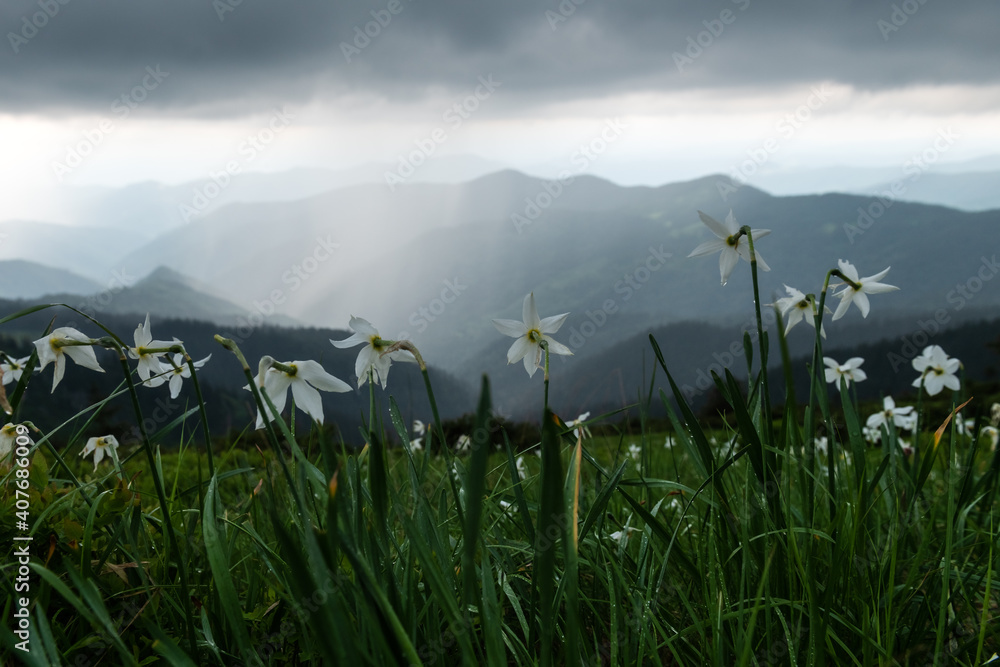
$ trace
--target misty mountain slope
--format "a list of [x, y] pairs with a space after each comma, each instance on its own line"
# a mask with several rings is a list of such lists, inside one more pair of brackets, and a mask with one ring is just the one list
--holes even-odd
[[[445, 352], [461, 366], [460, 348], [468, 349], [467, 359], [478, 354], [467, 342], [455, 348], [460, 339], [475, 341], [490, 334], [489, 317], [516, 317], [524, 294], [532, 290], [549, 313], [571, 311], [566, 329], [579, 328], [591, 313], [608, 307], [612, 327], [602, 327], [586, 341], [594, 348], [614, 341], [626, 320], [647, 325], [692, 318], [731, 319], [753, 315], [748, 265], [742, 261], [725, 288], [719, 285], [717, 256], [687, 259], [687, 253], [712, 234], [696, 217], [700, 206], [723, 218], [727, 209], [718, 206], [713, 179], [694, 183], [686, 203], [671, 209], [648, 209], [645, 218], [618, 212], [610, 213], [546, 211], [520, 233], [504, 220], [442, 232], [429, 232], [403, 252], [386, 255], [377, 276], [363, 275], [339, 285], [390, 331], [409, 332], [415, 340]], [[827, 272], [842, 258], [854, 263], [863, 277], [893, 267], [885, 281], [902, 288], [898, 292], [873, 297], [874, 306], [899, 311], [957, 307], [962, 296], [950, 293], [981, 269], [984, 257], [980, 250], [995, 245], [997, 214], [966, 214], [938, 207], [896, 203], [865, 229], [857, 227], [858, 207], [871, 204], [867, 199], [845, 195], [775, 198], [746, 188], [729, 198], [741, 223], [772, 230], [772, 235], [759, 239], [757, 247], [773, 271], [761, 274], [761, 297], [766, 303], [784, 295], [783, 283], [817, 293]], [[433, 321], [419, 310], [429, 310], [449, 279], [469, 287], [451, 304], [436, 303], [440, 312]], [[998, 295], [981, 289], [968, 300], [978, 305], [998, 303]], [[671, 255], [661, 265], [653, 251]], [[414, 296], [406, 303], [398, 295], [410, 293]]]
[[97, 283], [69, 271], [25, 260], [1, 260], [0, 265], [0, 298], [13, 299], [41, 297], [46, 294], [58, 293], [85, 294], [98, 292], [102, 289]]
[[[29, 302], [64, 303], [92, 316], [150, 313], [157, 317], [203, 321], [233, 327], [244, 326], [249, 323], [249, 311], [215, 295], [212, 288], [164, 267], [159, 267], [149, 275], [133, 284], [125, 286], [119, 284], [99, 292], [84, 295], [72, 294], [49, 294], [43, 299], [34, 299]], [[284, 315], [276, 315], [266, 319], [268, 324], [294, 326], [298, 322]]]
[[[901, 179], [905, 189], [897, 198], [905, 201], [936, 204], [972, 211], [980, 211], [1000, 209], [1000, 171], [951, 174], [928, 173], [913, 179]], [[866, 194], [878, 194], [890, 191], [893, 184], [900, 181], [890, 181], [862, 190]]]
[[[732, 207], [740, 223], [773, 231], [756, 246], [773, 271], [761, 274], [761, 299], [766, 303], [784, 295], [783, 283], [808, 292], [819, 292], [825, 273], [843, 259], [853, 262], [863, 278], [892, 266], [885, 281], [902, 289], [872, 298], [873, 312], [956, 312], [967, 304], [982, 308], [1000, 303], [1000, 291], [979, 288], [965, 296], [957, 290], [982, 271], [991, 275], [1000, 212], [970, 213], [900, 201], [884, 205], [871, 198], [848, 195], [775, 197], [717, 176], [656, 188], [621, 188], [600, 179], [579, 178], [556, 197], [538, 199], [547, 183], [508, 170], [461, 185], [406, 185], [393, 194], [378, 186], [355, 187], [300, 202], [230, 206], [176, 234], [166, 235], [130, 259], [145, 264], [161, 259], [229, 294], [236, 290], [246, 307], [274, 308], [314, 324], [343, 327], [352, 313], [370, 320], [388, 337], [409, 336], [446, 369], [470, 378], [490, 366], [481, 362], [498, 346], [500, 366], [510, 342], [493, 329], [490, 318], [519, 318], [524, 294], [534, 291], [543, 316], [569, 311], [561, 341], [576, 333], [578, 356], [592, 354], [652, 326], [693, 319], [738, 321], [753, 316], [749, 266], [741, 261], [725, 288], [719, 285], [718, 256], [688, 259], [690, 251], [713, 235], [698, 219], [699, 208], [721, 220]], [[527, 224], [515, 224], [512, 215], [525, 213], [526, 201], [549, 201]]]
[[[623, 211], [657, 220], [669, 216], [677, 201], [702, 201], [715, 195], [717, 179], [703, 179], [693, 186], [686, 184], [656, 188], [623, 188], [594, 177], [580, 177], [553, 198], [545, 190], [545, 182], [508, 170], [459, 185], [414, 184], [399, 187], [394, 194], [382, 185], [357, 186], [292, 203], [235, 204], [159, 237], [120, 262], [132, 272], [142, 276], [150, 267], [164, 265], [215, 286], [235, 301], [251, 306], [278, 291], [279, 308], [304, 320], [327, 324], [331, 320], [313, 316], [316, 303], [323, 303], [320, 313], [343, 321], [349, 314], [342, 287], [357, 275], [375, 283], [396, 284], [382, 279], [388, 255], [412, 256], [417, 239], [437, 229], [453, 229], [463, 225], [499, 224], [524, 237], [548, 214], [560, 211]], [[551, 202], [529, 226], [515, 226], [511, 216], [524, 214], [529, 201]], [[744, 187], [733, 200], [766, 195]], [[449, 243], [460, 254], [468, 254], [461, 246]]]
[[143, 235], [132, 232], [93, 227], [79, 227], [32, 221], [8, 221], [0, 223], [0, 260], [26, 260], [49, 266], [57, 266], [87, 278], [105, 286], [115, 281], [122, 268], [118, 262], [122, 256], [141, 246], [144, 241]]

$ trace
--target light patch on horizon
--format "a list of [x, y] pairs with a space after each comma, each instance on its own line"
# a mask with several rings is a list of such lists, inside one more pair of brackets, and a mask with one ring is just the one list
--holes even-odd
[[[497, 91], [459, 123], [448, 122], [446, 112], [465, 97], [439, 91], [412, 103], [396, 105], [380, 97], [360, 96], [287, 108], [295, 116], [258, 149], [247, 145], [249, 137], [267, 138], [275, 113], [215, 119], [136, 115], [119, 120], [110, 115], [90, 114], [56, 118], [38, 115], [0, 115], [0, 135], [6, 155], [0, 174], [9, 188], [2, 219], [29, 218], [67, 222], [73, 212], [61, 210], [51, 194], [61, 185], [100, 185], [114, 187], [151, 180], [172, 184], [205, 179], [235, 161], [243, 172], [271, 172], [303, 167], [346, 169], [369, 163], [397, 164], [440, 128], [446, 140], [434, 145], [432, 158], [472, 154], [538, 175], [551, 177], [566, 169], [581, 174], [572, 160], [582, 146], [597, 139], [608, 120], [619, 119], [626, 127], [583, 171], [624, 184], [655, 185], [717, 173], [730, 174], [771, 138], [779, 146], [760, 167], [762, 172], [830, 166], [896, 166], [932, 145], [939, 130], [951, 128], [960, 138], [939, 157], [941, 163], [958, 162], [1000, 152], [1000, 86], [922, 86], [872, 92], [841, 84], [819, 83], [761, 90], [753, 88], [645, 92], [518, 106]], [[59, 180], [54, 164], [66, 163], [70, 153], [93, 142], [87, 136], [100, 138], [83, 159]], [[111, 131], [101, 131], [101, 122], [111, 120]]]

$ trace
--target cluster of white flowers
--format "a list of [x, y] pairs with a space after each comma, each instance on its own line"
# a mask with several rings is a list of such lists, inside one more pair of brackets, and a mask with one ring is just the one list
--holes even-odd
[[[176, 399], [181, 390], [183, 379], [192, 376], [184, 354], [174, 353], [166, 362], [162, 359], [171, 349], [182, 348], [182, 342], [176, 339], [169, 341], [152, 340], [149, 314], [144, 322], [138, 325], [134, 333], [134, 347], [127, 348], [128, 357], [138, 361], [136, 371], [143, 386], [156, 387], [168, 382], [171, 399]], [[93, 348], [99, 343], [73, 327], [58, 327], [47, 335], [33, 342], [38, 358], [37, 372], [42, 372], [50, 363], [55, 367], [51, 392], [55, 391], [65, 374], [67, 357], [86, 368], [104, 373]], [[107, 451], [113, 456], [119, 441], [112, 435], [90, 437], [81, 453], [82, 457], [94, 453], [95, 470]], [[0, 367], [4, 384], [20, 381], [30, 357], [11, 359], [4, 356], [6, 360]], [[199, 369], [210, 359], [211, 355], [193, 364]]]
[[[843, 317], [854, 303], [865, 319], [870, 311], [869, 295], [896, 291], [898, 287], [880, 282], [889, 273], [890, 267], [868, 277], [860, 277], [857, 268], [848, 261], [838, 259], [838, 269], [832, 272], [844, 279], [843, 283], [830, 286], [840, 301], [831, 319], [835, 321]], [[724, 224], [699, 211], [700, 220], [718, 237], [696, 247], [688, 256], [701, 256], [721, 251], [720, 262], [721, 281], [724, 286], [741, 257], [750, 262], [749, 242], [743, 243], [743, 233], [731, 210]], [[919, 375], [911, 385], [926, 390], [932, 397], [946, 388], [958, 391], [961, 384], [956, 374], [962, 363], [958, 359], [950, 358], [939, 345], [929, 345], [911, 363]], [[787, 296], [779, 299], [774, 304], [786, 322], [785, 331], [786, 336], [798, 322], [805, 321], [815, 327], [819, 307], [813, 297], [785, 284]], [[864, 430], [869, 441], [874, 442], [881, 438], [882, 428], [891, 421], [896, 428], [910, 430], [916, 429], [917, 417], [912, 407], [896, 407], [892, 397], [885, 397], [882, 411], [869, 417]], [[860, 368], [864, 361], [861, 357], [852, 357], [842, 364], [831, 357], [824, 357], [826, 381], [840, 388], [866, 379], [868, 375]], [[982, 430], [996, 442], [997, 427], [1000, 423], [1000, 405], [996, 405], [993, 426]], [[750, 233], [755, 241], [771, 231], [750, 229]], [[825, 451], [827, 445], [826, 438], [816, 439], [815, 448]], [[764, 270], [770, 270], [755, 249], [757, 263]], [[900, 439], [904, 452], [912, 452], [912, 448]], [[820, 335], [826, 337], [825, 331], [821, 326]], [[832, 312], [824, 306], [824, 312]]]
[[[347, 392], [351, 390], [348, 384], [326, 372], [318, 362], [310, 360], [300, 361], [278, 362], [266, 355], [260, 361], [258, 374], [254, 379], [256, 386], [264, 388], [273, 402], [278, 415], [284, 409], [287, 390], [290, 386], [296, 404], [317, 423], [322, 424], [324, 419], [321, 398], [316, 390], [331, 392]], [[383, 339], [376, 328], [364, 318], [352, 316], [349, 325], [354, 334], [342, 341], [329, 341], [337, 348], [348, 348], [364, 344], [356, 360], [355, 369], [359, 390], [371, 376], [372, 382], [386, 387], [389, 370], [393, 361], [416, 362], [416, 358], [410, 352], [399, 349], [392, 349], [396, 341]], [[410, 443], [413, 449], [422, 449], [419, 437]], [[262, 417], [258, 413], [257, 428], [263, 428], [264, 424]], [[270, 422], [276, 415], [272, 413], [269, 417]], [[422, 436], [424, 424], [420, 423]]]

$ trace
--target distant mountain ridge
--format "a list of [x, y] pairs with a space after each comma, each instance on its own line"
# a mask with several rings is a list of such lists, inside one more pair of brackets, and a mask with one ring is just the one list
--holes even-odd
[[48, 294], [60, 292], [79, 295], [99, 292], [101, 288], [99, 284], [65, 269], [60, 269], [25, 260], [0, 260], [0, 298], [12, 299], [35, 298]]
[[[265, 321], [272, 326], [298, 326], [297, 321], [285, 315], [270, 313], [266, 317], [251, 306], [242, 307], [216, 295], [212, 287], [165, 267], [159, 267], [150, 274], [134, 282], [134, 276], [124, 273], [102, 290], [93, 283], [84, 282], [85, 293], [71, 292], [55, 293], [45, 292], [40, 296], [21, 297], [25, 304], [40, 303], [64, 303], [91, 316], [149, 313], [157, 317], [189, 319], [233, 327], [258, 326]], [[34, 271], [43, 274], [50, 273], [58, 275], [58, 270], [34, 264]]]

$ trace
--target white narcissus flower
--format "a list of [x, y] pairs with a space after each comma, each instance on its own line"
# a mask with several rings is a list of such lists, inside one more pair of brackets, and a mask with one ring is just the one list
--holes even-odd
[[975, 427], [975, 419], [971, 418], [965, 419], [961, 413], [957, 413], [954, 418], [957, 434], [965, 436], [971, 436]]
[[[176, 399], [179, 394], [182, 387], [183, 379], [191, 377], [190, 369], [181, 354], [175, 354], [172, 358], [172, 366], [163, 365], [168, 369], [170, 396], [171, 399]], [[201, 368], [211, 358], [211, 354], [204, 359], [194, 362], [195, 369]]]
[[825, 378], [827, 382], [834, 383], [839, 391], [841, 378], [844, 378], [849, 386], [851, 382], [859, 382], [867, 379], [866, 373], [859, 368], [864, 363], [864, 359], [857, 357], [850, 358], [844, 364], [840, 364], [830, 357], [824, 357], [824, 362], [827, 367], [825, 370]]
[[557, 332], [570, 313], [567, 313], [540, 319], [537, 310], [532, 292], [525, 297], [522, 309], [522, 322], [505, 319], [493, 319], [492, 322], [499, 332], [517, 339], [507, 351], [508, 365], [521, 359], [530, 378], [540, 366], [542, 355], [541, 341], [545, 341], [551, 353], [562, 355], [573, 355], [570, 349], [548, 336]]
[[[794, 325], [803, 320], [815, 329], [816, 305], [799, 290], [785, 285], [785, 289], [789, 296], [780, 298], [775, 303], [786, 322], [785, 335], [789, 333]], [[825, 338], [825, 326], [821, 326], [821, 335]], [[825, 312], [832, 312], [828, 307], [824, 306]]]
[[880, 432], [880, 427], [887, 424], [891, 418], [895, 427], [909, 430], [913, 430], [916, 425], [916, 415], [912, 406], [898, 407], [896, 406], [892, 397], [886, 396], [883, 400], [883, 410], [868, 417], [866, 424], [867, 428], [872, 429], [876, 432]]
[[835, 321], [844, 316], [852, 303], [856, 305], [866, 319], [870, 309], [868, 294], [877, 294], [897, 290], [898, 287], [877, 282], [887, 275], [891, 267], [887, 268], [875, 275], [859, 279], [857, 269], [851, 264], [843, 260], [838, 260], [839, 269], [848, 279], [860, 286], [860, 289], [846, 283], [842, 284], [843, 289], [833, 295], [840, 297], [841, 301], [838, 305], [832, 319]]
[[575, 437], [580, 438], [581, 429], [583, 435], [587, 437], [591, 437], [591, 432], [587, 426], [579, 426], [589, 418], [590, 413], [589, 411], [579, 415], [576, 419], [565, 423], [567, 427], [573, 427], [573, 433]]
[[[18, 437], [27, 437], [27, 427], [10, 423], [0, 426], [0, 465], [5, 464], [8, 456], [14, 449]], [[29, 443], [32, 444], [29, 438]]]
[[0, 371], [2, 371], [2, 384], [6, 385], [12, 382], [17, 383], [22, 376], [24, 368], [30, 357], [25, 357], [20, 359], [9, 358], [9, 362], [0, 363]]
[[167, 381], [163, 373], [172, 369], [169, 365], [165, 364], [159, 359], [166, 352], [148, 352], [152, 349], [165, 348], [182, 343], [178, 340], [168, 341], [153, 340], [151, 330], [149, 313], [147, 314], [144, 324], [140, 324], [135, 328], [134, 339], [135, 346], [128, 350], [130, 357], [138, 360], [137, 371], [140, 378], [145, 386], [156, 387]]
[[814, 439], [814, 444], [815, 450], [821, 454], [821, 455], [826, 456], [828, 451], [829, 443], [827, 436], [821, 436]]
[[420, 436], [424, 435], [426, 428], [425, 424], [420, 420], [414, 420], [412, 425], [412, 429], [415, 435]]
[[960, 382], [956, 374], [962, 363], [957, 359], [948, 357], [943, 348], [937, 345], [930, 345], [925, 348], [920, 356], [915, 357], [912, 361], [913, 368], [922, 375], [913, 381], [912, 386], [920, 388], [921, 384], [930, 396], [938, 394], [946, 387], [958, 392], [960, 388]]
[[419, 451], [423, 450], [422, 437], [418, 437], [412, 440], [411, 440], [409, 444], [411, 451]]
[[516, 460], [516, 468], [519, 478], [522, 480], [526, 478], [528, 474], [527, 466], [525, 460], [523, 456], [518, 456]]
[[366, 383], [370, 369], [373, 376], [373, 383], [382, 385], [385, 390], [389, 370], [392, 361], [416, 362], [415, 358], [408, 351], [398, 350], [385, 354], [385, 350], [391, 346], [392, 342], [382, 339], [376, 328], [363, 318], [352, 316], [349, 325], [354, 333], [347, 339], [340, 341], [329, 340], [336, 347], [342, 349], [353, 347], [359, 344], [367, 343], [357, 356], [355, 369], [359, 388]]
[[635, 460], [639, 460], [641, 453], [641, 447], [631, 442], [628, 446], [628, 452], [629, 456]]
[[463, 434], [458, 437], [456, 445], [456, 450], [460, 452], [467, 452], [470, 448], [471, 444], [471, 440], [469, 436], [465, 434]]
[[[687, 257], [705, 256], [720, 251], [720, 268], [721, 282], [723, 286], [727, 283], [729, 277], [741, 257], [747, 261], [751, 261], [749, 242], [744, 236], [736, 237], [741, 227], [730, 210], [724, 224], [698, 210], [701, 221], [715, 234], [717, 238], [698, 245]], [[770, 230], [764, 229], [750, 229], [754, 242], [770, 234]], [[762, 270], [769, 271], [769, 267], [755, 248], [756, 261]]]
[[[91, 346], [93, 340], [77, 330], [69, 327], [60, 327], [52, 331], [49, 335], [33, 342], [37, 351], [39, 362], [39, 371], [43, 370], [50, 362], [55, 362], [52, 390], [53, 392], [63, 377], [66, 365], [66, 356], [70, 357], [78, 364], [98, 372], [105, 372], [97, 361], [95, 353]], [[71, 342], [85, 343], [85, 345], [61, 344]]]
[[[330, 392], [348, 392], [352, 390], [348, 384], [326, 372], [318, 362], [312, 360], [281, 362], [280, 366], [285, 368], [276, 367], [277, 362], [270, 356], [264, 356], [260, 361], [258, 374], [254, 379], [255, 386], [264, 388], [274, 405], [278, 414], [282, 412], [286, 402], [287, 390], [291, 386], [293, 397], [297, 406], [305, 412], [319, 424], [323, 423], [322, 401], [317, 389]], [[258, 412], [256, 426], [257, 430], [264, 427], [263, 416]], [[268, 421], [273, 421], [275, 415], [269, 415]]]
[[981, 437], [986, 437], [990, 439], [991, 445], [991, 450], [995, 450], [1000, 439], [1000, 431], [997, 427], [991, 426], [984, 426], [980, 432]]
[[114, 451], [119, 445], [116, 438], [112, 435], [100, 437], [90, 437], [80, 455], [85, 456], [93, 452], [94, 456], [94, 468], [96, 472], [99, 463], [104, 457], [106, 453], [114, 459]]

